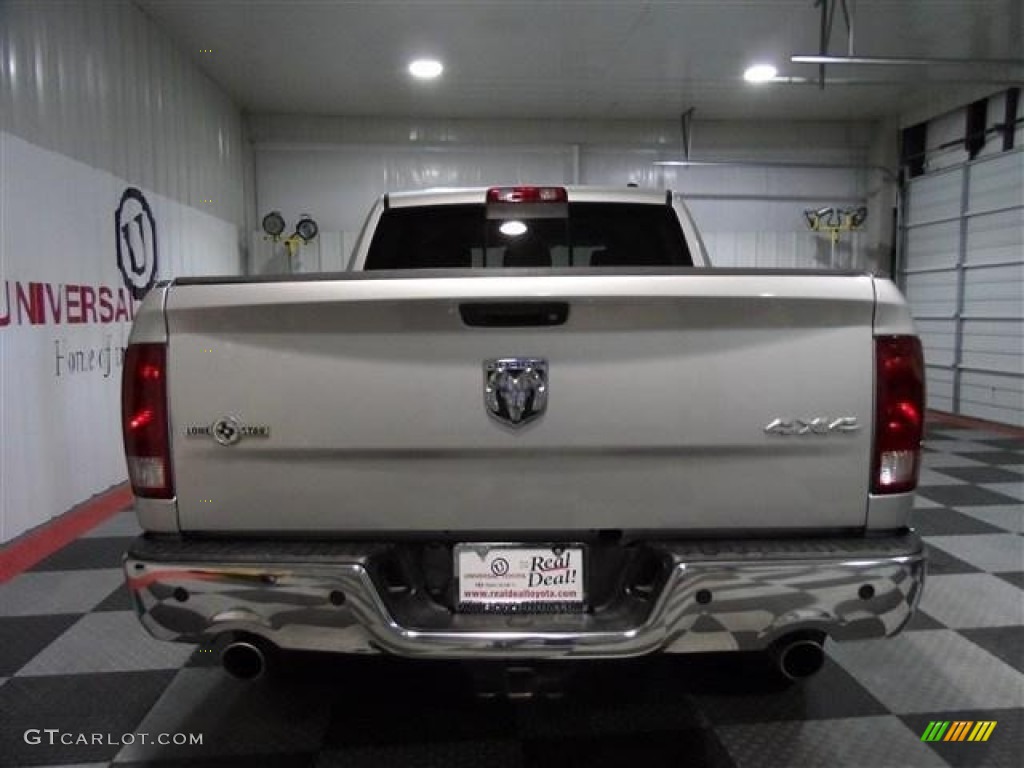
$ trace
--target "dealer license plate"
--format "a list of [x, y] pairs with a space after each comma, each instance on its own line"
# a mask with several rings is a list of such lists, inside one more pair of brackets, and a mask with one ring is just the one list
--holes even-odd
[[585, 607], [584, 550], [580, 545], [550, 546], [466, 543], [455, 546], [455, 572], [457, 576], [457, 599], [459, 610], [468, 612], [535, 613], [580, 612]]

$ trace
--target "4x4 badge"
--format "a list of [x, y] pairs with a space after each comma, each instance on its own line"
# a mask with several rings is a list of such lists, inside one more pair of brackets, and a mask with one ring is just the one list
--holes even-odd
[[195, 425], [186, 427], [185, 433], [187, 437], [212, 437], [220, 444], [224, 446], [235, 445], [244, 437], [270, 438], [270, 427], [266, 425], [248, 425], [242, 424], [236, 419], [232, 417], [222, 417], [209, 426]]
[[539, 417], [546, 409], [548, 394], [548, 364], [546, 360], [537, 358], [504, 358], [484, 361], [484, 401], [487, 412], [494, 418], [512, 427], [519, 427]]

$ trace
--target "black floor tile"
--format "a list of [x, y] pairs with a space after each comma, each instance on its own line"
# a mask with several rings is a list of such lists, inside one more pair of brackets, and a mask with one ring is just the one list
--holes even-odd
[[973, 534], [1006, 533], [1004, 529], [997, 527], [955, 510], [942, 507], [915, 509], [911, 516], [911, 525], [919, 535], [926, 536]]
[[1024, 590], [1024, 572], [1010, 572], [1006, 573], [995, 573], [996, 576], [1021, 589]]
[[913, 631], [920, 631], [938, 629], [944, 629], [945, 625], [936, 620], [920, 609], [917, 609], [906, 626], [902, 629], [906, 632]]
[[12, 676], [81, 617], [77, 614], [55, 614], [51, 615], [4, 617], [0, 617], [0, 677]]
[[928, 485], [917, 488], [918, 494], [930, 500], [948, 507], [1007, 505], [1020, 504], [1018, 499], [972, 485]]
[[740, 672], [736, 681], [744, 681], [736, 690], [727, 694], [711, 693], [695, 693], [694, 698], [701, 711], [715, 724], [760, 723], [773, 721], [864, 717], [888, 714], [888, 710], [852, 677], [830, 658], [826, 658], [825, 666], [813, 677], [802, 682], [758, 692], [751, 692], [743, 678], [745, 673]]
[[92, 610], [97, 612], [102, 611], [127, 611], [134, 610], [134, 605], [126, 585], [122, 583], [94, 608]]
[[176, 673], [172, 669], [152, 672], [134, 672], [11, 678], [0, 689], [0, 756], [11, 765], [31, 766], [36, 765], [86, 763], [112, 759], [122, 748], [121, 744], [62, 744], [59, 734], [50, 745], [49, 736], [43, 732], [41, 744], [26, 743], [25, 732], [31, 729], [58, 729], [60, 733], [79, 734], [111, 734], [114, 741], [124, 734], [132, 734]]
[[920, 737], [932, 722], [981, 721], [996, 721], [996, 726], [986, 742], [927, 742], [928, 746], [954, 768], [1018, 768], [1024, 764], [1024, 710], [1020, 709], [943, 712], [907, 715], [901, 718], [910, 730]]
[[114, 768], [272, 768], [312, 768], [316, 763], [316, 754], [270, 754], [268, 755], [252, 755], [243, 757], [193, 758], [180, 760], [132, 762], [118, 762], [113, 764]]
[[1024, 450], [1024, 438], [1012, 437], [1001, 437], [999, 438], [988, 438], [974, 441], [987, 445], [995, 447], [1001, 450], [1016, 451], [1020, 452]]
[[314, 765], [318, 768], [396, 768], [400, 766], [411, 768], [533, 768], [530, 764], [524, 762], [520, 743], [508, 741], [476, 741], [443, 743], [387, 745], [361, 748], [354, 750], [327, 750], [318, 754]]
[[499, 741], [515, 737], [515, 719], [511, 704], [506, 700], [480, 701], [470, 695], [454, 696], [438, 695], [438, 689], [426, 690], [420, 688], [420, 682], [411, 681], [411, 685], [399, 686], [404, 695], [394, 696], [395, 688], [391, 686], [389, 695], [366, 700], [361, 697], [336, 702], [332, 712], [332, 720], [325, 737], [325, 744], [332, 747], [347, 747], [417, 743], [473, 741]]
[[134, 539], [130, 537], [99, 537], [78, 539], [36, 564], [31, 571], [54, 571], [117, 568], [121, 566], [122, 556]]
[[982, 570], [953, 556], [940, 548], [929, 546], [926, 538], [925, 545], [927, 557], [927, 574], [952, 574], [975, 573], [983, 572]]
[[970, 483], [979, 484], [1024, 482], [1024, 477], [1017, 473], [995, 466], [986, 466], [982, 467], [938, 467], [933, 471]]
[[963, 454], [968, 458], [988, 464], [993, 465], [1019, 465], [1024, 464], [1024, 453], [1001, 450], [996, 451], [974, 452], [967, 454]]
[[1019, 671], [1024, 673], [1024, 626], [995, 627], [966, 629], [958, 630], [960, 634], [966, 637]]
[[523, 744], [525, 765], [538, 768], [590, 768], [634, 766], [676, 768], [680, 766], [699, 766], [709, 768], [731, 768], [735, 764], [712, 730], [690, 730], [608, 735], [584, 740], [562, 739], [528, 741]]

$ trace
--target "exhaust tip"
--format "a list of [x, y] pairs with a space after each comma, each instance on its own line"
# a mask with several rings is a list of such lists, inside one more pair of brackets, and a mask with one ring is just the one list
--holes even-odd
[[824, 663], [824, 652], [822, 643], [809, 639], [798, 639], [781, 644], [777, 652], [777, 663], [779, 669], [785, 677], [791, 680], [801, 680], [811, 677], [821, 669]]
[[240, 641], [232, 643], [225, 647], [221, 655], [221, 661], [224, 669], [235, 678], [245, 680], [255, 680], [263, 675], [266, 668], [266, 658], [262, 650], [257, 646], [249, 642]]

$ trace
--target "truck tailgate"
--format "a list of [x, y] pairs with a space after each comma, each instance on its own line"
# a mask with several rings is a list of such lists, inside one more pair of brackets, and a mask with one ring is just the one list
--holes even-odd
[[[816, 530], [862, 527], [865, 522], [873, 409], [873, 280], [868, 276], [700, 271], [678, 274], [398, 278], [173, 285], [167, 295], [171, 429], [180, 528], [185, 531], [322, 532], [560, 531], [614, 529], [694, 532], [713, 529]], [[485, 362], [514, 356], [545, 360], [548, 366], [548, 400], [544, 414], [517, 429], [498, 422], [484, 406]], [[541, 327], [469, 327], [459, 312], [463, 303], [559, 301], [569, 306], [565, 323]], [[227, 446], [214, 441], [209, 428], [225, 417], [252, 433]], [[856, 417], [860, 429], [816, 431], [800, 424], [823, 424]], [[776, 419], [790, 426], [766, 431]]]

